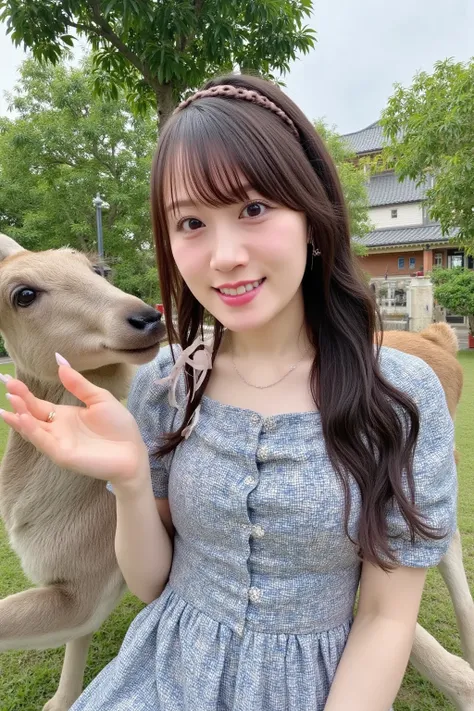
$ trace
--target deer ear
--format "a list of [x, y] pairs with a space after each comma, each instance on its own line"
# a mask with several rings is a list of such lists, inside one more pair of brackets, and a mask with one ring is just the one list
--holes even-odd
[[26, 251], [20, 245], [11, 238], [5, 235], [0, 233], [0, 261], [11, 255], [21, 251]]

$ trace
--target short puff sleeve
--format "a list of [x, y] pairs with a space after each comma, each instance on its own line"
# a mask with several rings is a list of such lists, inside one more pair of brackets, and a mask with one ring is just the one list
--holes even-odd
[[390, 537], [390, 545], [400, 565], [411, 567], [425, 567], [436, 566], [447, 551], [457, 524], [457, 473], [454, 455], [454, 425], [448, 409], [443, 388], [436, 374], [422, 359], [392, 349], [383, 348], [384, 353], [382, 369], [388, 380], [411, 397], [419, 407], [420, 427], [414, 455], [413, 472], [415, 491], [415, 503], [423, 518], [424, 523], [436, 529], [443, 537], [439, 539], [416, 538], [411, 542], [409, 529], [396, 504], [391, 505], [387, 513], [388, 533]]

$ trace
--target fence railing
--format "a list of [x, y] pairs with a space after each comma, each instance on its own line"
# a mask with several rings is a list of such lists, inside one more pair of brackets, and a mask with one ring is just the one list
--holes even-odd
[[409, 331], [409, 322], [407, 318], [403, 320], [385, 320], [382, 322], [384, 331], [391, 330]]

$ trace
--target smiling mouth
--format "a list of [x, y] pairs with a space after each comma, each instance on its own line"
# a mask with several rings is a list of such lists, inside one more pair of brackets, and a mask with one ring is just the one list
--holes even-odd
[[216, 288], [216, 292], [217, 291], [224, 295], [231, 296], [239, 296], [251, 291], [259, 287], [263, 282], [265, 278], [262, 279], [246, 283], [248, 284], [243, 284], [235, 288]]

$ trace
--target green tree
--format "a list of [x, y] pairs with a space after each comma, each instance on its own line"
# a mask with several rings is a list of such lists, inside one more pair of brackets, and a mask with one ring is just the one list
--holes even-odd
[[451, 60], [436, 63], [433, 75], [422, 72], [416, 75], [410, 88], [404, 88], [398, 83], [382, 117], [382, 124], [389, 144], [385, 151], [386, 161], [393, 167], [401, 179], [409, 177], [420, 183], [427, 179], [427, 174], [434, 176], [433, 186], [427, 192], [427, 206], [433, 219], [440, 221], [443, 234], [452, 235], [456, 231], [455, 242], [472, 253], [474, 244], [474, 59], [467, 63], [455, 63]]
[[435, 268], [430, 276], [434, 286], [434, 297], [441, 306], [457, 314], [468, 317], [470, 334], [474, 336], [474, 271], [460, 267], [449, 269]]
[[31, 49], [35, 58], [57, 62], [67, 48], [74, 45], [75, 38], [71, 33], [87, 38], [94, 50], [95, 88], [100, 95], [118, 99], [120, 87], [125, 90], [128, 101], [135, 111], [143, 111], [151, 104], [158, 112], [158, 126], [165, 121], [183, 94], [201, 85], [206, 78], [239, 67], [242, 71], [259, 73], [272, 77], [274, 72], [284, 73], [298, 52], [307, 53], [315, 44], [315, 32], [303, 24], [311, 12], [312, 0], [260, 0], [253, 2], [238, 0], [98, 0], [0, 0], [0, 19], [7, 22], [7, 30], [14, 42]]
[[360, 240], [373, 229], [369, 219], [369, 208], [366, 176], [363, 168], [355, 162], [355, 154], [334, 128], [330, 129], [323, 120], [320, 119], [314, 122], [314, 126], [326, 145], [335, 163], [342, 186], [349, 214], [351, 236], [353, 240], [353, 248], [358, 257], [367, 254], [367, 249]]
[[149, 175], [152, 155], [156, 141], [156, 125], [151, 110], [146, 117], [134, 118], [122, 94], [117, 100], [104, 101], [93, 97], [91, 67], [87, 59], [82, 68], [71, 68], [62, 63], [55, 66], [30, 59], [22, 64], [19, 82], [10, 98], [11, 105], [19, 117], [12, 119], [2, 119], [0, 126], [0, 230], [8, 233], [28, 249], [37, 250], [60, 247], [68, 244], [86, 252], [97, 250], [95, 215], [92, 200], [98, 191], [103, 194], [111, 207], [103, 214], [105, 255], [114, 270], [114, 281], [118, 286], [151, 302], [158, 298], [157, 278], [154, 263], [149, 212]]

